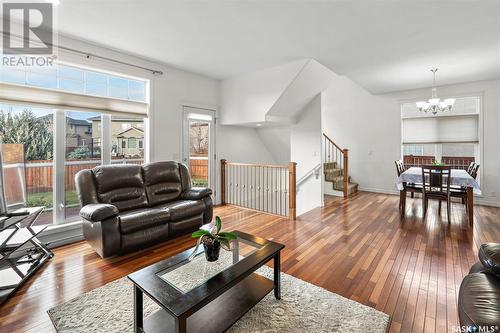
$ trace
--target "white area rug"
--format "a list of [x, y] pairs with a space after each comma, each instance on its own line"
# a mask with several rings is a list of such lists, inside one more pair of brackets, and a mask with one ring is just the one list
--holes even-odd
[[[343, 297], [289, 275], [282, 273], [282, 300], [276, 300], [272, 292], [230, 328], [228, 332], [333, 332], [386, 332], [389, 322], [389, 316], [374, 309]], [[133, 283], [124, 277], [80, 296], [49, 310], [48, 313], [58, 333], [76, 333], [103, 332], [110, 333], [133, 332]], [[144, 313], [146, 317], [159, 307], [145, 295], [144, 308]], [[273, 271], [267, 267], [262, 267], [258, 273], [272, 279]]]

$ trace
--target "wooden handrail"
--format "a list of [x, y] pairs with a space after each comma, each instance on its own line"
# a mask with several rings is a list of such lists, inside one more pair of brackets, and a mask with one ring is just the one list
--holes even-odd
[[232, 204], [276, 215], [287, 216], [292, 220], [296, 220], [296, 163], [290, 162], [284, 165], [249, 163], [237, 163], [221, 159], [221, 187], [220, 191], [221, 195], [221, 205]]
[[223, 161], [226, 161], [226, 165], [243, 166], [261, 167], [274, 168], [288, 168], [288, 165], [281, 165], [267, 164], [249, 163], [242, 163], [232, 162], [228, 162], [225, 160]]
[[325, 141], [324, 147], [325, 151], [324, 162], [333, 162], [337, 164], [338, 168], [343, 169], [343, 183], [342, 188], [344, 197], [348, 197], [349, 173], [349, 150], [342, 148], [338, 145], [329, 137], [324, 133], [323, 134]]
[[343, 149], [338, 146], [334, 141], [325, 134], [323, 132], [323, 136], [332, 144], [338, 149], [342, 151]]

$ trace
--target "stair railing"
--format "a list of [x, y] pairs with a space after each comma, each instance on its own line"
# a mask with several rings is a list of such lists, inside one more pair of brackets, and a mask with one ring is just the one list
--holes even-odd
[[324, 133], [323, 134], [324, 160], [325, 163], [336, 163], [336, 167], [343, 170], [343, 193], [344, 197], [348, 197], [348, 193], [349, 173], [348, 174], [349, 167], [349, 150], [340, 148], [337, 144]]
[[247, 208], [271, 214], [288, 217], [294, 221], [296, 218], [296, 162], [290, 162], [285, 165], [255, 164], [247, 163], [236, 163], [221, 159], [221, 205], [229, 204]]

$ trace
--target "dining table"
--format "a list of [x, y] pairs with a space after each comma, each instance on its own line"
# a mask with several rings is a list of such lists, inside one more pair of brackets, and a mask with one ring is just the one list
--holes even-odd
[[[468, 221], [472, 226], [473, 220], [473, 213], [474, 195], [481, 195], [481, 190], [479, 184], [466, 170], [460, 169], [451, 169], [450, 177], [451, 175], [450, 186], [463, 187], [466, 191], [466, 202]], [[400, 191], [401, 199], [401, 208], [403, 212], [405, 211], [406, 197], [406, 191], [403, 184], [406, 183], [423, 184], [422, 171], [422, 167], [409, 167], [406, 171], [402, 172], [398, 178], [397, 186]]]

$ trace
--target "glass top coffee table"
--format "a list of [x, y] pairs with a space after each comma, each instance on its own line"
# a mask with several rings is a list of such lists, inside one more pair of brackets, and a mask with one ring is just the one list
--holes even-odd
[[[127, 277], [134, 283], [134, 326], [136, 332], [222, 332], [231, 326], [273, 289], [276, 298], [280, 299], [280, 253], [284, 245], [235, 230], [237, 238], [232, 244], [232, 251], [221, 250], [219, 260], [215, 262], [207, 262], [201, 246], [193, 260], [188, 260], [194, 249], [189, 249], [177, 255], [154, 264], [131, 274]], [[143, 318], [143, 300], [144, 294], [158, 304], [161, 308], [146, 318]], [[253, 272], [272, 259], [274, 260], [274, 279], [272, 280]]]

